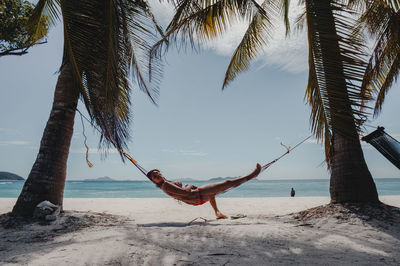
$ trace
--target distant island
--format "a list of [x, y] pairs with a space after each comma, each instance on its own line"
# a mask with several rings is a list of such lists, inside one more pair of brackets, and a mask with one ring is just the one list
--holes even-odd
[[25, 180], [24, 178], [18, 175], [8, 172], [0, 172], [0, 180], [16, 181], [21, 180]]
[[94, 181], [118, 181], [116, 180], [115, 180], [107, 176], [103, 176], [105, 177], [101, 177], [93, 179], [86, 179], [82, 180], [87, 182], [88, 180], [89, 182]]

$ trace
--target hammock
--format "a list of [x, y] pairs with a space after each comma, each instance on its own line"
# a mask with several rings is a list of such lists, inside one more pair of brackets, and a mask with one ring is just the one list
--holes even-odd
[[[293, 148], [285, 146], [282, 142], [280, 143], [282, 146], [286, 148], [286, 152], [284, 153], [280, 156], [268, 163], [264, 164], [261, 168], [261, 172], [265, 171], [267, 169], [273, 164], [275, 163], [283, 157], [290, 153], [290, 151], [294, 150], [296, 148], [307, 140], [312, 137], [312, 134], [294, 146]], [[122, 154], [138, 168], [149, 180], [153, 182], [153, 180], [147, 176], [148, 171], [146, 169], [139, 165], [137, 161], [135, 160], [128, 154], [122, 150], [119, 150]]]
[[[261, 172], [265, 171], [268, 168], [290, 152], [296, 148], [307, 140], [313, 136], [311, 135], [310, 135], [294, 146], [293, 148], [285, 146], [282, 142], [280, 144], [287, 149], [285, 153], [268, 163], [264, 164], [261, 168]], [[84, 143], [84, 144], [86, 148], [86, 161], [89, 167], [93, 166], [91, 162], [89, 161], [88, 157], [88, 153], [89, 149], [86, 143], [86, 139], [85, 130], [83, 119], [83, 118], [91, 124], [97, 131], [101, 132], [88, 118], [81, 113], [79, 109], [76, 108], [76, 110], [80, 115], [83, 129]], [[139, 171], [143, 173], [149, 180], [153, 182], [153, 180], [147, 176], [148, 171], [143, 167], [134, 159], [127, 153], [124, 151], [120, 149], [117, 150], [122, 154], [137, 167]]]
[[374, 131], [366, 136], [362, 137], [362, 140], [365, 141], [373, 146], [384, 156], [393, 164], [400, 169], [400, 142], [399, 142], [384, 131], [384, 127], [379, 127]]

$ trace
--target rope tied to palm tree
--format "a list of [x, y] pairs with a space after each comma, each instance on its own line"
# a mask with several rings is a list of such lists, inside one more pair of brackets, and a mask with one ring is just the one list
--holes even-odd
[[[94, 125], [92, 121], [90, 120], [84, 115], [82, 113], [77, 107], [76, 110], [79, 114], [81, 119], [84, 139], [84, 144], [86, 148], [86, 162], [91, 169], [93, 166], [93, 165], [89, 160], [88, 158], [89, 148], [87, 144], [87, 137], [85, 133], [85, 128], [83, 120], [84, 119], [92, 125], [94, 129], [101, 133], [100, 129], [95, 125]], [[134, 159], [127, 153], [121, 149], [116, 149], [123, 155], [137, 167], [139, 171], [141, 171], [147, 178], [147, 172], [148, 172], [145, 168], [138, 164], [138, 162]], [[113, 142], [110, 139], [109, 141], [115, 146]]]
[[289, 146], [284, 145], [281, 141], [280, 144], [280, 145], [287, 149], [285, 153], [284, 153], [280, 156], [268, 163], [262, 166], [261, 171], [262, 172], [264, 171], [283, 157], [290, 153], [290, 151], [294, 150], [296, 148], [302, 144], [314, 135], [310, 135], [304, 139], [300, 142], [298, 143], [292, 148]]
[[91, 167], [92, 169], [93, 165], [89, 160], [88, 158], [89, 148], [87, 144], [87, 137], [85, 133], [85, 127], [82, 115], [82, 114], [78, 109], [78, 111], [80, 114], [81, 121], [83, 130], [82, 133], [84, 137], [84, 144], [86, 148], [86, 162], [88, 165], [90, 169]]

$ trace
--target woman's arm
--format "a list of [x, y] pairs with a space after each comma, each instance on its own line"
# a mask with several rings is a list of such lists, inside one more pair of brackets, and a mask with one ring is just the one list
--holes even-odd
[[191, 194], [191, 192], [183, 189], [172, 183], [168, 181], [165, 181], [161, 187], [162, 190], [166, 193], [172, 196], [185, 197]]

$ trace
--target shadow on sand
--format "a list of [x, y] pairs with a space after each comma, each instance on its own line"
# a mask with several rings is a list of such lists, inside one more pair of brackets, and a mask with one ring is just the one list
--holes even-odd
[[[123, 252], [110, 253], [109, 257], [103, 257], [102, 265], [188, 265], [244, 265], [248, 264], [261, 265], [374, 265], [381, 264], [396, 265], [400, 264], [398, 247], [400, 243], [400, 220], [395, 207], [380, 204], [374, 207], [350, 205], [332, 206], [325, 205], [294, 214], [278, 217], [248, 217], [239, 221], [219, 220], [201, 221], [194, 220], [191, 224], [174, 222], [137, 224], [125, 217], [94, 213], [67, 212], [57, 221], [51, 224], [42, 225], [38, 223], [19, 223], [4, 229], [4, 224], [12, 225], [12, 221], [4, 222], [11, 217], [1, 215], [0, 222], [3, 226], [0, 231], [0, 264], [20, 264], [45, 254], [54, 259], [57, 265], [67, 265], [58, 250], [71, 249], [74, 244], [99, 257], [97, 245], [120, 245], [124, 247]], [[68, 256], [69, 264], [83, 263], [77, 260], [81, 251], [77, 250], [76, 256]], [[316, 225], [320, 221], [327, 221], [336, 225], [334, 229]], [[91, 235], [78, 240], [74, 239], [77, 233]], [[97, 233], [105, 231], [109, 234]], [[92, 260], [84, 263], [91, 264]]]

